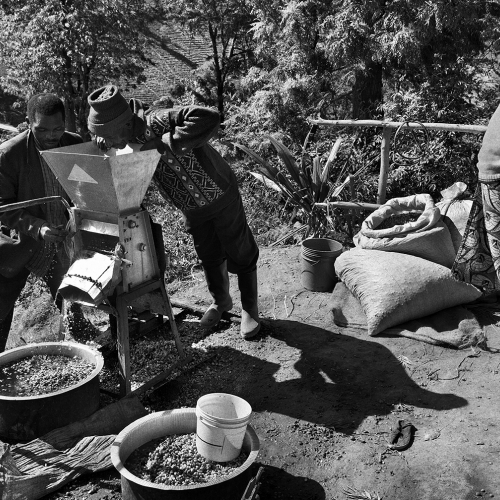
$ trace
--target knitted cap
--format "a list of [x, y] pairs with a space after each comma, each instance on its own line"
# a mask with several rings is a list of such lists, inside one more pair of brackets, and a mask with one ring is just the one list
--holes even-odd
[[90, 106], [90, 110], [87, 122], [89, 131], [98, 136], [112, 135], [118, 129], [133, 118], [133, 112], [117, 87], [113, 85], [109, 85], [100, 88], [91, 93], [88, 98], [88, 102]]

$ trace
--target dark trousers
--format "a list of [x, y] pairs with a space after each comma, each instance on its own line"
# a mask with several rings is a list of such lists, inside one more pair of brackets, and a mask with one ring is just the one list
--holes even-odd
[[[14, 306], [22, 291], [31, 272], [25, 268], [18, 275], [8, 278], [0, 275], [0, 352], [4, 351], [7, 342], [13, 316]], [[63, 263], [56, 254], [46, 274], [43, 278], [47, 284], [53, 299], [56, 299], [56, 305], [61, 311], [62, 303], [62, 298], [56, 297], [57, 291], [62, 280], [68, 269], [68, 263], [65, 258]]]
[[209, 219], [191, 219], [184, 217], [185, 225], [187, 232], [192, 235], [196, 252], [205, 269], [219, 266], [227, 259], [227, 270], [234, 274], [245, 274], [255, 271], [259, 254], [259, 250], [252, 233], [248, 225], [241, 198], [239, 195], [235, 202]]

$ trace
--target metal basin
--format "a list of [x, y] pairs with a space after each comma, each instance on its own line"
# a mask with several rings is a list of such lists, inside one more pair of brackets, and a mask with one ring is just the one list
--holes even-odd
[[66, 342], [48, 342], [28, 345], [8, 350], [0, 354], [0, 366], [14, 362], [33, 355], [62, 355], [70, 357], [78, 357], [93, 363], [95, 367], [89, 376], [72, 386], [49, 394], [33, 396], [8, 396], [0, 395], [0, 439], [7, 442], [25, 442], [44, 435], [48, 432], [84, 418], [95, 412], [99, 407], [99, 374], [103, 367], [103, 359], [101, 354], [82, 344]]
[[122, 495], [123, 500], [203, 500], [213, 499], [222, 500], [233, 500], [241, 498], [249, 482], [252, 478], [252, 467], [257, 457], [259, 450], [259, 440], [252, 427], [248, 425], [244, 439], [242, 450], [248, 454], [247, 460], [231, 474], [215, 480], [202, 484], [183, 486], [172, 486], [152, 483], [141, 479], [130, 472], [124, 465], [129, 456], [137, 449], [148, 442], [168, 435], [192, 433], [196, 431], [197, 423], [195, 408], [184, 408], [154, 413], [137, 420], [125, 428], [116, 438], [111, 448], [111, 459], [114, 466], [121, 475]]

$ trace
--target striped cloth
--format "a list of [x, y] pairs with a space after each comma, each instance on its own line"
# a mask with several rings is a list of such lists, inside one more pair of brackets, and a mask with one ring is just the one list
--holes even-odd
[[[44, 242], [42, 247], [30, 260], [26, 266], [31, 272], [40, 277], [45, 276], [56, 253], [63, 259], [64, 250], [61, 245]], [[45, 192], [45, 196], [55, 196], [68, 197], [61, 185], [57, 180], [54, 174], [41, 155], [39, 155], [40, 163], [43, 175]], [[65, 212], [65, 208], [61, 202], [54, 201], [41, 206], [45, 214], [46, 220], [51, 226], [60, 227], [65, 227], [67, 223], [67, 218]]]

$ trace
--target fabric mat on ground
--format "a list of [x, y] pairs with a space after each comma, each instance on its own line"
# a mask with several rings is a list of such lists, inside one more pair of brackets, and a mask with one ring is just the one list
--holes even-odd
[[115, 435], [101, 436], [87, 437], [79, 441], [73, 448], [63, 451], [59, 451], [40, 439], [36, 439], [25, 444], [4, 447], [0, 462], [0, 473], [2, 477], [0, 484], [1, 498], [12, 500], [35, 500], [55, 491], [79, 476], [106, 469], [111, 468], [110, 448], [115, 439]]
[[134, 421], [149, 414], [136, 395], [131, 394], [114, 403], [103, 407], [84, 419], [69, 424], [63, 427], [51, 431], [40, 438], [48, 444], [59, 450], [65, 450], [75, 445], [78, 441], [84, 437], [117, 434], [128, 425]]
[[130, 395], [114, 403], [103, 407], [88, 417], [52, 431], [39, 438], [24, 444], [6, 445], [0, 441], [0, 499], [19, 500], [35, 500], [55, 491], [79, 476], [111, 468], [110, 448], [117, 434], [132, 422], [144, 416], [148, 413], [136, 395]]
[[[485, 338], [481, 326], [472, 312], [462, 306], [455, 306], [422, 318], [413, 320], [385, 330], [383, 335], [394, 335], [406, 337], [432, 344], [458, 348], [462, 348], [479, 343]], [[354, 328], [367, 329], [366, 316], [359, 302], [342, 282], [338, 282], [331, 295], [331, 306], [334, 322], [337, 326]]]

